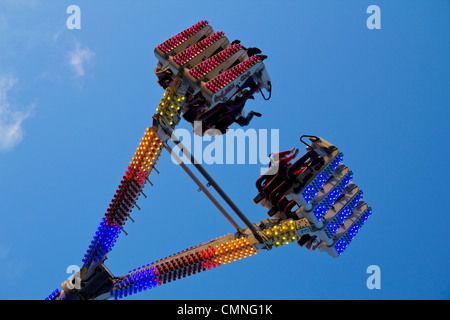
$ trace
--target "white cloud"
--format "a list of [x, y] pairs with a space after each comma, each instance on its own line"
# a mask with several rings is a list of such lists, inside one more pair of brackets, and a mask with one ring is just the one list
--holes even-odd
[[26, 110], [20, 110], [16, 107], [11, 105], [8, 99], [8, 92], [14, 87], [18, 80], [9, 76], [5, 76], [0, 78], [0, 151], [7, 151], [11, 149], [19, 143], [23, 139], [24, 133], [23, 126], [22, 128], [23, 121], [29, 117], [34, 106], [35, 105], [28, 106]]
[[85, 75], [85, 66], [86, 64], [91, 62], [95, 55], [88, 47], [82, 48], [80, 44], [78, 43], [77, 43], [74, 51], [69, 53], [69, 63], [76, 76], [80, 77]]

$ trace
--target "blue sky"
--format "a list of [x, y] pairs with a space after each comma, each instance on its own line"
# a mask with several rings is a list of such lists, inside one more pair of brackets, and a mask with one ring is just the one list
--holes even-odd
[[[333, 143], [344, 153], [344, 162], [354, 173], [354, 181], [364, 192], [364, 199], [373, 208], [373, 214], [343, 256], [335, 260], [324, 253], [309, 251], [292, 244], [210, 271], [153, 289], [133, 298], [150, 299], [448, 299], [450, 295], [448, 235], [449, 213], [446, 205], [449, 149], [448, 140], [449, 105], [450, 5], [449, 1], [297, 1], [220, 1], [86, 1], [0, 0], [0, 299], [44, 299], [70, 275], [66, 273], [68, 265], [79, 265], [130, 160], [163, 94], [153, 73], [156, 63], [153, 47], [200, 20], [208, 20], [215, 30], [222, 31], [231, 39], [240, 39], [245, 46], [258, 46], [269, 58], [265, 62], [273, 83], [272, 99], [266, 102], [259, 96], [248, 104], [248, 109], [263, 113], [251, 123], [253, 129], [279, 129], [280, 149], [302, 148], [299, 138], [303, 133], [320, 136]], [[158, 168], [160, 175], [151, 175], [155, 186], [144, 189], [148, 197], [139, 199], [140, 212], [132, 212], [135, 223], [127, 222], [125, 229], [129, 235], [122, 234], [106, 262], [107, 267], [117, 275], [228, 233], [235, 231], [180, 168], [172, 163], [168, 153], [163, 153]], [[252, 202], [261, 165], [244, 164], [228, 165], [206, 165], [207, 170], [254, 223], [266, 218], [266, 211]], [[81, 30], [66, 29], [67, 7], [73, 3], [81, 7]], [[366, 8], [373, 3], [381, 8], [381, 30], [368, 30]], [[377, 264], [381, 271], [381, 289], [368, 290], [366, 268]], [[179, 127], [191, 129], [184, 121]]]

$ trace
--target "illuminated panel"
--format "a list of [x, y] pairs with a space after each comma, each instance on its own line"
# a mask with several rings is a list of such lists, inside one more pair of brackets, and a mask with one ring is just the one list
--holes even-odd
[[129, 272], [129, 273], [116, 282], [111, 295], [114, 299], [118, 299], [150, 289], [156, 286], [164, 284], [183, 278], [214, 268], [255, 255], [257, 251], [245, 237], [233, 239], [229, 236], [225, 236], [209, 242], [183, 251], [176, 254]]
[[111, 250], [115, 243], [117, 238], [120, 233], [120, 228], [117, 226], [108, 223], [106, 216], [102, 221], [95, 234], [94, 238], [91, 242], [89, 248], [83, 258], [83, 263], [88, 267], [93, 263], [100, 262], [105, 255]]
[[162, 143], [153, 128], [149, 127], [146, 131], [122, 179], [99, 227], [83, 259], [84, 264], [88, 267], [93, 263], [100, 262], [112, 248], [123, 226], [127, 220], [144, 188], [153, 169], [156, 164], [161, 153]]
[[299, 235], [298, 237], [297, 232], [296, 224], [294, 220], [286, 220], [279, 224], [269, 228], [263, 231], [267, 238], [272, 241], [273, 245], [276, 247], [282, 246], [299, 240]]
[[[235, 238], [235, 235], [228, 234], [197, 246], [189, 248], [183, 251], [139, 268], [135, 269], [124, 276], [117, 279], [110, 294], [115, 299], [120, 299], [179, 279], [184, 278], [218, 267], [253, 256], [257, 254], [257, 250], [246, 237]], [[277, 247], [297, 241], [303, 233], [298, 234], [298, 232], [309, 228], [309, 222], [305, 218], [297, 220], [286, 220], [276, 225], [270, 224], [270, 227], [265, 227], [262, 231], [272, 244]]]
[[179, 122], [180, 118], [180, 113], [183, 105], [185, 101], [185, 96], [175, 94], [173, 90], [169, 86], [164, 94], [158, 107], [156, 110], [158, 115], [159, 121], [163, 123], [173, 129], [175, 125]]
[[[218, 266], [222, 265], [246, 258], [258, 253], [250, 243], [247, 238], [243, 237], [234, 240], [228, 241], [225, 243], [215, 245], [214, 250], [213, 248], [214, 256], [213, 263], [217, 263]], [[212, 263], [208, 262], [208, 266]]]
[[166, 92], [164, 92], [163, 97], [160, 102], [158, 107], [156, 110], [159, 115], [162, 116], [165, 114], [174, 96], [174, 92], [170, 87], [166, 89]]
[[158, 285], [157, 276], [157, 270], [153, 267], [146, 266], [137, 270], [134, 270], [121, 279], [116, 283], [114, 288], [111, 294], [116, 300], [134, 294], [150, 289]]
[[158, 276], [159, 284], [163, 284], [188, 276], [239, 260], [256, 254], [256, 251], [246, 238], [242, 237], [237, 239], [220, 238], [205, 245], [198, 246], [195, 248], [187, 250], [182, 253], [155, 263], [154, 265], [159, 271]]
[[198, 80], [206, 75], [210, 72], [215, 68], [235, 54], [237, 52], [243, 48], [241, 44], [235, 44], [223, 50], [217, 54], [210, 58], [195, 66], [187, 72]]
[[162, 143], [152, 128], [147, 129], [136, 151], [114, 196], [105, 215], [109, 224], [120, 227], [124, 225], [135, 205], [143, 189], [152, 170], [156, 164], [161, 152]]
[[170, 58], [179, 66], [183, 66], [203, 51], [204, 51], [215, 43], [224, 36], [224, 32], [217, 32], [199, 42], [189, 47], [183, 51]]
[[[60, 292], [60, 290], [59, 289], [55, 289], [49, 296], [44, 299], [47, 300], [54, 300], [59, 296]], [[62, 300], [64, 299], [59, 299]]]
[[354, 210], [357, 211], [358, 209], [363, 211], [362, 213], [355, 217], [355, 219], [352, 219], [352, 215], [355, 215], [355, 213], [350, 216], [336, 233], [335, 237], [339, 239], [334, 246], [335, 251], [339, 256], [343, 253], [355, 237], [368, 218], [372, 213], [372, 209], [366, 205], [363, 201], [359, 201], [357, 209]]
[[139, 196], [140, 191], [143, 187], [142, 184], [144, 183], [139, 175], [139, 180], [137, 180], [134, 169], [129, 168], [115, 193], [114, 197], [109, 206], [105, 215], [107, 219], [107, 223], [116, 226], [121, 226], [125, 223], [135, 204]]
[[[83, 261], [87, 267], [94, 263], [102, 261], [114, 244], [123, 226], [129, 217], [146, 184], [151, 173], [156, 164], [161, 153], [162, 143], [152, 126], [145, 130], [146, 131], [122, 179], [99, 227], [83, 259]], [[162, 119], [172, 124], [174, 108], [179, 111], [184, 98], [173, 94], [169, 89], [164, 95], [161, 103], [158, 112]]]
[[343, 191], [345, 189], [352, 178], [352, 172], [348, 172], [343, 178], [329, 193], [326, 197], [326, 198], [321, 201], [320, 204], [315, 207], [314, 212], [314, 216], [316, 217], [317, 221], [320, 221], [323, 217], [334, 204]]
[[331, 239], [338, 230], [343, 224], [347, 218], [351, 215], [353, 211], [363, 196], [363, 192], [359, 191], [353, 199], [345, 206], [338, 213], [327, 225], [324, 230], [327, 236], [327, 237]]
[[130, 175], [135, 174], [135, 178], [141, 183], [145, 183], [145, 177], [147, 173], [151, 171], [157, 160], [160, 154], [161, 150], [162, 143], [152, 128], [147, 128], [137, 150], [134, 155], [130, 164], [128, 172]]
[[339, 164], [343, 159], [343, 154], [339, 153], [328, 165], [305, 189], [302, 193], [303, 197], [307, 203], [310, 203], [312, 199], [316, 196], [318, 192], [324, 185], [336, 169]]
[[212, 79], [205, 83], [205, 85], [211, 92], [216, 93], [223, 88], [229, 84], [234, 80], [262, 60], [257, 56], [253, 56], [235, 66]]
[[208, 21], [203, 21], [203, 20], [174, 36], [157, 46], [158, 49], [163, 53], [167, 53], [171, 51], [175, 48], [180, 45], [195, 34], [204, 28], [208, 25]]

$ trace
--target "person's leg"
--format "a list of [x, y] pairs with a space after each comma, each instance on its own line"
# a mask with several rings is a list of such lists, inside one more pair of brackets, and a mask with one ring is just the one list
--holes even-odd
[[242, 116], [242, 115], [236, 118], [235, 122], [239, 124], [241, 126], [245, 126], [249, 125], [250, 122], [254, 116], [261, 117], [262, 115], [262, 114], [257, 112], [251, 111], [250, 111], [246, 117]]

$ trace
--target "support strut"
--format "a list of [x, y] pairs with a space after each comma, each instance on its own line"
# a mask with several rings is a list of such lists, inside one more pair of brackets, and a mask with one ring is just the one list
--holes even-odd
[[249, 229], [258, 240], [262, 243], [265, 241], [260, 237], [255, 227], [251, 222], [245, 215], [229, 197], [217, 183], [209, 174], [197, 160], [190, 152], [181, 142], [176, 135], [172, 133], [171, 135], [171, 139], [178, 147], [200, 173], [208, 182], [222, 198], [230, 207]]
[[242, 233], [242, 230], [236, 222], [221, 205], [214, 197], [209, 191], [195, 175], [187, 166], [177, 154], [173, 152], [173, 149], [166, 143], [164, 143], [164, 146], [171, 155], [175, 160], [189, 176], [196, 184], [205, 194], [208, 198], [217, 208], [224, 216], [233, 226], [238, 232]]

